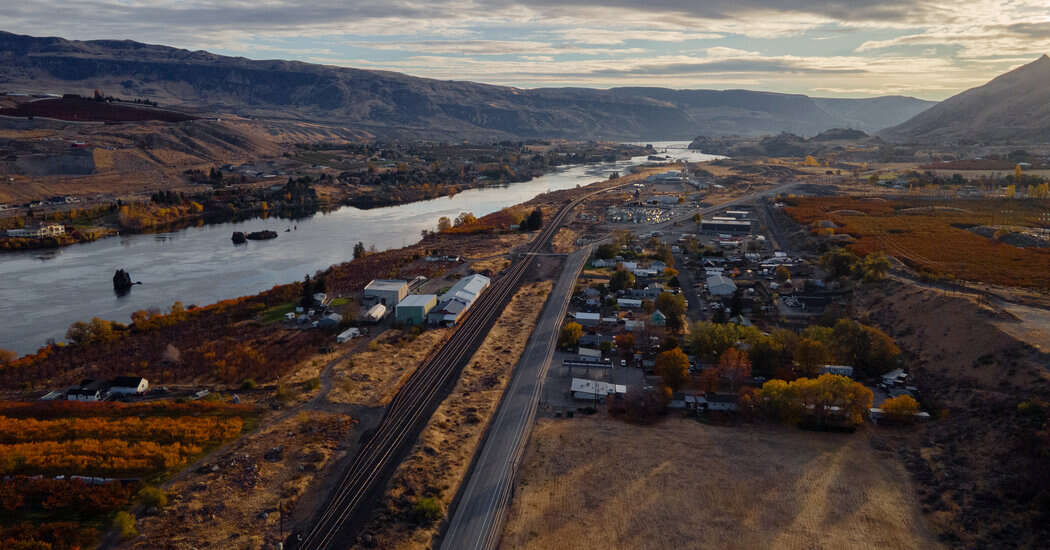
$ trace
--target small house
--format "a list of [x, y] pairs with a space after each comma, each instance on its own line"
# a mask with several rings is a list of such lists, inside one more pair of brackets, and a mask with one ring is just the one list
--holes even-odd
[[666, 326], [667, 318], [665, 314], [658, 310], [656, 310], [650, 315], [649, 320], [651, 325], [661, 327]]
[[573, 314], [573, 316], [576, 322], [582, 326], [590, 327], [599, 326], [601, 318], [599, 313], [577, 312]]
[[642, 308], [642, 300], [638, 299], [624, 298], [618, 298], [617, 301], [618, 306], [622, 308], [637, 309]]

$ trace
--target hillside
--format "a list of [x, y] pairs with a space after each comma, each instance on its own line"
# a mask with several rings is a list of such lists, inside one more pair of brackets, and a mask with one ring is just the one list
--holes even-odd
[[11, 91], [90, 94], [96, 89], [121, 97], [150, 99], [165, 105], [273, 119], [296, 119], [351, 127], [381, 137], [481, 139], [548, 137], [611, 139], [691, 139], [697, 135], [795, 133], [808, 136], [836, 126], [873, 131], [904, 120], [932, 103], [901, 97], [829, 100], [798, 95], [736, 90], [673, 90], [662, 88], [623, 88], [604, 90], [577, 88], [522, 89], [467, 82], [433, 80], [384, 71], [372, 71], [277, 60], [259, 61], [127, 41], [71, 41], [60, 38], [40, 38], [0, 32], [0, 86]]
[[950, 98], [903, 123], [879, 133], [885, 139], [900, 142], [927, 143], [980, 143], [991, 144], [1043, 142], [1050, 140], [1050, 57], [1044, 55], [1033, 62], [1006, 73], [979, 87], [968, 90]]

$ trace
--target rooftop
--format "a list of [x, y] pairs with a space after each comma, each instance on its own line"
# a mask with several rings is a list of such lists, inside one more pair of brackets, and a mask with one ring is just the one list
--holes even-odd
[[398, 291], [408, 284], [408, 282], [404, 280], [377, 279], [370, 282], [365, 288], [366, 291], [370, 290], [391, 291]]
[[419, 295], [410, 295], [404, 298], [398, 305], [398, 307], [424, 307], [437, 300], [437, 296], [432, 294], [421, 294]]

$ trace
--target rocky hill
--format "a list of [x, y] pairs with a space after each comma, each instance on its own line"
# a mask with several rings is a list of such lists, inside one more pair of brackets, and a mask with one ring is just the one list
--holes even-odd
[[882, 138], [899, 142], [930, 143], [998, 144], [1042, 142], [1050, 141], [1050, 57], [1044, 55], [1035, 61], [1000, 76], [982, 86], [968, 90], [952, 97], [899, 125], [880, 132]]
[[262, 61], [125, 41], [71, 41], [60, 38], [41, 38], [0, 32], [0, 90], [91, 94], [95, 88], [116, 96], [147, 99], [211, 113], [229, 113], [274, 119], [292, 119], [347, 126], [378, 136], [471, 139], [550, 137], [613, 139], [690, 139], [698, 135], [761, 135], [786, 131], [811, 136], [829, 128], [844, 127], [873, 131], [905, 120], [933, 103], [902, 97], [827, 100], [798, 95], [735, 90], [674, 90], [662, 88], [623, 88], [604, 90], [577, 88], [522, 89], [467, 82], [433, 80], [384, 71], [372, 71], [278, 60]]

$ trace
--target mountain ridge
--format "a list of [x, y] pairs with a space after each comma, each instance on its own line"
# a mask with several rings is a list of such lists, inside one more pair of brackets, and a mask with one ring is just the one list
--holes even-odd
[[121, 40], [72, 41], [56, 37], [33, 37], [0, 31], [0, 86], [29, 87], [37, 91], [88, 93], [97, 88], [118, 96], [141, 97], [202, 111], [282, 119], [296, 119], [359, 127], [377, 136], [438, 139], [571, 138], [638, 140], [661, 139], [691, 139], [697, 135], [754, 135], [787, 132], [812, 136], [830, 128], [849, 127], [871, 132], [903, 121], [931, 106], [933, 102], [897, 96], [862, 99], [813, 98], [805, 95], [745, 90], [683, 90], [637, 87], [604, 89], [578, 88], [519, 88], [456, 80], [438, 80], [397, 73], [282, 60], [255, 60]]
[[985, 84], [959, 93], [902, 123], [879, 132], [880, 137], [890, 141], [920, 143], [1004, 144], [1002, 143], [1050, 142], [1050, 57], [1045, 54], [1035, 60], [998, 76]]

